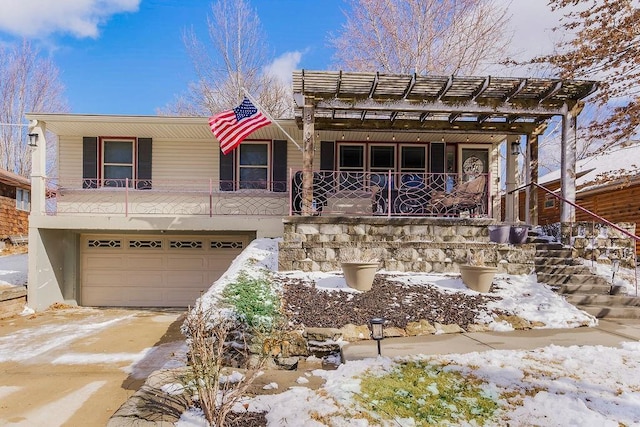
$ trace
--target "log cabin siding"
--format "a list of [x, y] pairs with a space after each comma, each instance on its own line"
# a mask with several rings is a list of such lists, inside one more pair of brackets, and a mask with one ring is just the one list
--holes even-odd
[[[632, 184], [615, 185], [589, 192], [578, 192], [576, 196], [576, 204], [600, 216], [613, 223], [636, 223], [636, 236], [640, 231], [640, 181]], [[547, 193], [537, 188], [538, 194], [538, 225], [545, 225], [560, 222], [560, 201], [556, 199], [553, 208], [545, 208], [545, 197]], [[519, 195], [519, 209], [521, 219], [525, 219], [525, 200], [526, 194], [523, 190]], [[594, 218], [576, 208], [576, 221], [593, 222]], [[559, 188], [559, 182], [544, 186], [553, 191]], [[636, 242], [636, 254], [640, 257], [640, 243]], [[504, 218], [504, 208], [501, 216]]]

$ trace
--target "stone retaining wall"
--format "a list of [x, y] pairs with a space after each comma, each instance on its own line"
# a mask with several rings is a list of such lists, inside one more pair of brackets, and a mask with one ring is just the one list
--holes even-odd
[[4, 289], [0, 289], [0, 319], [14, 316], [19, 314], [23, 311], [27, 301], [27, 291], [25, 286], [17, 286]]
[[469, 254], [483, 253], [485, 265], [498, 266], [498, 273], [527, 274], [532, 273], [535, 248], [533, 244], [514, 245], [489, 242], [488, 226], [496, 222], [491, 219], [394, 218], [378, 217], [289, 217], [284, 220], [284, 235], [279, 247], [279, 270], [324, 271], [340, 271], [340, 261], [376, 259], [381, 261], [381, 268], [388, 271], [450, 273], [458, 273], [460, 264], [467, 264]]

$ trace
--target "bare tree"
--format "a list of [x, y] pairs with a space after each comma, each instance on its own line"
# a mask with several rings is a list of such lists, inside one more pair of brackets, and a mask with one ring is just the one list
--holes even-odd
[[256, 98], [263, 108], [275, 118], [285, 117], [291, 114], [290, 96], [285, 85], [276, 78], [265, 73], [269, 57], [269, 51], [258, 15], [245, 0], [220, 0], [212, 4], [211, 15], [207, 20], [209, 43], [205, 44], [200, 41], [193, 30], [185, 34], [184, 41], [199, 80], [190, 85], [186, 94], [182, 96], [173, 104], [160, 112], [166, 114], [191, 115], [213, 114], [237, 105], [244, 96], [243, 88]]
[[347, 0], [351, 7], [345, 14], [347, 21], [340, 32], [329, 40], [336, 50], [337, 68], [359, 71], [380, 71], [402, 73], [435, 74], [472, 74], [482, 72], [485, 68], [502, 60], [510, 39], [507, 29], [507, 9], [492, 0]]
[[31, 46], [29, 42], [23, 41], [20, 45], [10, 48], [0, 48], [0, 124], [0, 167], [24, 176], [29, 176], [31, 165], [31, 154], [27, 147], [27, 127], [23, 126], [25, 113], [30, 112], [67, 112], [67, 106], [63, 98], [64, 89], [58, 77], [58, 70], [50, 60], [39, 57], [39, 51]]
[[591, 138], [597, 141], [600, 149], [605, 149], [629, 139], [635, 135], [640, 124], [640, 28], [640, 10], [637, 6], [637, 2], [632, 0], [550, 0], [551, 10], [565, 10], [565, 15], [558, 30], [573, 36], [560, 43], [555, 53], [535, 58], [530, 62], [537, 64], [550, 64], [560, 71], [562, 77], [596, 79], [600, 81], [599, 89], [591, 100], [600, 109], [599, 113], [593, 115], [589, 128]]

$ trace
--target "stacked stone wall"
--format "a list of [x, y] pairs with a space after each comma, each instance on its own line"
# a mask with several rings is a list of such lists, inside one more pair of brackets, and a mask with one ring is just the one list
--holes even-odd
[[468, 264], [468, 256], [482, 253], [485, 265], [498, 266], [498, 273], [527, 274], [532, 273], [535, 248], [532, 244], [514, 245], [489, 242], [488, 226], [495, 222], [489, 219], [380, 218], [372, 217], [353, 218], [335, 217], [292, 217], [284, 220], [284, 236], [279, 248], [279, 270], [284, 271], [294, 270], [311, 271], [340, 271], [340, 262], [351, 260], [379, 260], [382, 268], [388, 271], [450, 273], [458, 273], [460, 264]]

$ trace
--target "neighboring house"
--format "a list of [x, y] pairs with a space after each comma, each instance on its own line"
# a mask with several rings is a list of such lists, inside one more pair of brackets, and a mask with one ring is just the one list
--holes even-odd
[[[628, 145], [582, 159], [576, 163], [576, 204], [614, 223], [635, 223], [637, 232], [640, 222], [640, 143], [634, 141]], [[538, 224], [543, 225], [558, 222], [560, 217], [560, 201], [542, 190], [538, 190]], [[560, 185], [560, 171], [556, 170], [539, 178], [539, 184], [553, 191], [557, 190]], [[590, 215], [577, 209], [576, 214], [576, 221], [597, 222]], [[636, 245], [636, 252], [640, 254], [640, 245]], [[521, 207], [524, 202], [521, 198]]]
[[30, 180], [14, 173], [4, 170], [0, 170], [0, 240], [5, 240], [13, 236], [28, 235], [28, 219], [30, 208]]
[[[60, 300], [90, 306], [188, 306], [215, 281], [251, 240], [257, 237], [284, 237], [285, 241], [303, 237], [284, 235], [284, 221], [290, 217], [347, 215], [361, 217], [449, 217], [494, 218], [500, 213], [498, 152], [501, 143], [519, 140], [522, 133], [532, 137], [545, 119], [560, 114], [593, 91], [595, 83], [540, 79], [439, 77], [305, 71], [294, 73], [294, 98], [298, 106], [295, 119], [279, 121], [256, 131], [231, 154], [222, 155], [205, 117], [161, 117], [27, 113], [39, 138], [33, 154], [29, 273], [29, 306], [39, 311]], [[45, 132], [51, 132], [58, 138], [58, 177], [45, 176]], [[305, 97], [315, 106], [302, 117]]]

